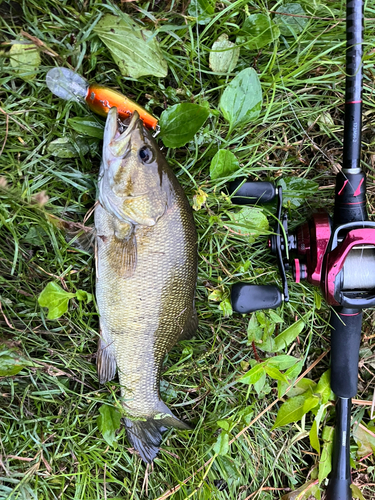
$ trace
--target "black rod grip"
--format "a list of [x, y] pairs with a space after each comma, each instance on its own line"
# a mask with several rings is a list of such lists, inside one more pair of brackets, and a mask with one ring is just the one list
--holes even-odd
[[336, 424], [334, 437], [332, 463], [332, 470], [330, 475], [328, 487], [326, 493], [326, 500], [352, 500], [352, 494], [350, 486], [351, 482], [350, 469], [350, 422], [351, 400], [347, 399], [338, 398], [336, 405]]
[[264, 309], [275, 309], [281, 305], [283, 298], [282, 294], [278, 287], [273, 285], [252, 285], [239, 282], [232, 286], [231, 293], [231, 301], [233, 310], [239, 313], [244, 314]]
[[357, 392], [359, 351], [361, 338], [362, 318], [362, 311], [344, 308], [333, 308], [330, 319], [331, 331], [331, 387], [336, 396], [343, 398], [351, 398], [355, 396]]
[[270, 182], [254, 181], [247, 181], [240, 185], [244, 180], [243, 178], [230, 182], [228, 188], [230, 194], [235, 193], [231, 199], [233, 203], [243, 205], [261, 203], [265, 203], [273, 200], [276, 195], [276, 188], [274, 184]]

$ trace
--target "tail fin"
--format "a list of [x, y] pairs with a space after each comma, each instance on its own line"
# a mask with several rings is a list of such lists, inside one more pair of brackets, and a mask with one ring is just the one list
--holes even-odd
[[190, 429], [189, 425], [183, 422], [173, 415], [163, 402], [163, 409], [167, 409], [167, 413], [160, 413], [154, 417], [150, 417], [145, 420], [131, 420], [125, 417], [124, 421], [130, 443], [136, 451], [138, 451], [141, 457], [145, 462], [150, 463], [154, 460], [159, 450], [160, 444], [162, 440], [162, 433], [166, 431], [168, 427], [172, 427], [182, 429]]

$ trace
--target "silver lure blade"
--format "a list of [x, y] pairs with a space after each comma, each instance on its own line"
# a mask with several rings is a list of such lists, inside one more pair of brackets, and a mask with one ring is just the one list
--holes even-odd
[[57, 67], [48, 71], [46, 78], [46, 84], [53, 94], [65, 100], [85, 100], [89, 86], [87, 81], [77, 73], [67, 68], [61, 67]]

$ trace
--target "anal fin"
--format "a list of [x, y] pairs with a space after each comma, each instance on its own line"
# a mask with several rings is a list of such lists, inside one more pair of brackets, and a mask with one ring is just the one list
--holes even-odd
[[115, 377], [117, 370], [117, 366], [115, 352], [115, 346], [113, 341], [109, 335], [103, 335], [101, 332], [101, 336], [98, 343], [97, 362], [97, 370], [99, 378], [99, 382], [103, 384], [111, 380]]
[[188, 340], [192, 338], [195, 334], [198, 326], [198, 321], [197, 312], [195, 308], [195, 306], [193, 306], [193, 311], [191, 316], [187, 321], [184, 326], [183, 330], [180, 335], [178, 339], [179, 341], [184, 340]]

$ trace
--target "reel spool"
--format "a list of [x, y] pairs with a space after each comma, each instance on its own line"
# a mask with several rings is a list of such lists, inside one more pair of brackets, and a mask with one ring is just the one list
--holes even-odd
[[353, 291], [375, 289], [375, 248], [370, 246], [359, 246], [352, 249], [346, 258], [343, 268], [339, 277], [341, 281], [341, 289], [344, 291]]

